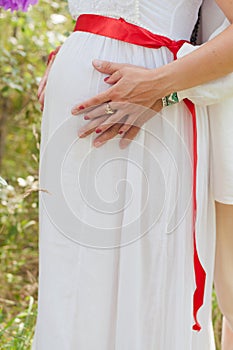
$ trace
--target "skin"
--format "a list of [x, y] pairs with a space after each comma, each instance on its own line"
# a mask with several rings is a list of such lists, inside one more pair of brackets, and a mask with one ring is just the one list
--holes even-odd
[[56, 55], [60, 49], [60, 46], [55, 49], [57, 50], [54, 50], [54, 57], [53, 55], [50, 61], [49, 61], [45, 72], [44, 75], [41, 80], [38, 88], [38, 92], [37, 94], [39, 102], [41, 106], [41, 110], [43, 111], [44, 104], [45, 90], [49, 74]]
[[222, 350], [232, 350], [233, 348], [233, 332], [228, 322], [224, 316], [223, 322], [222, 339]]
[[223, 322], [222, 343], [222, 350], [233, 350], [233, 302], [232, 298], [233, 292], [233, 244], [233, 205], [227, 205], [222, 203], [216, 202], [216, 221], [217, 225], [216, 244], [215, 274], [214, 278], [216, 291], [220, 308], [225, 317]]

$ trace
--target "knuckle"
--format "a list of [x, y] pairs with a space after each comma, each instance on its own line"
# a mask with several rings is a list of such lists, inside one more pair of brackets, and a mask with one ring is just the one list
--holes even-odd
[[120, 78], [124, 75], [126, 71], [125, 67], [121, 67], [117, 72], [117, 73]]
[[129, 70], [129, 66], [127, 65], [125, 65], [122, 67], [121, 68], [119, 71], [121, 75], [122, 76], [126, 74], [127, 74], [128, 70]]
[[117, 90], [116, 88], [115, 90], [113, 90], [109, 96], [110, 98], [111, 96], [111, 100], [115, 101], [119, 101], [120, 97], [120, 94]]
[[120, 120], [120, 116], [116, 114], [117, 115], [113, 115], [110, 119], [109, 117], [109, 122], [111, 123], [115, 123], [119, 121]]
[[104, 62], [103, 64], [103, 68], [109, 70], [112, 68], [112, 63], [110, 62]]
[[87, 107], [92, 106], [99, 106], [102, 102], [102, 101], [100, 97], [97, 97], [91, 101], [90, 102]]
[[103, 103], [106, 101], [110, 101], [113, 93], [113, 91], [109, 89], [109, 90], [106, 91], [103, 96], [103, 101], [104, 99]]

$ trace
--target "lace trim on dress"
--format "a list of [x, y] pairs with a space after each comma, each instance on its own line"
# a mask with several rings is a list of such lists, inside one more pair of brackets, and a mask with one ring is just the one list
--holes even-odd
[[68, 0], [69, 10], [72, 16], [76, 19], [80, 14], [87, 13], [92, 13], [104, 15], [114, 17], [120, 17], [124, 15], [124, 18], [127, 19], [127, 18], [134, 22], [138, 23], [140, 16], [140, 4], [139, 0]]

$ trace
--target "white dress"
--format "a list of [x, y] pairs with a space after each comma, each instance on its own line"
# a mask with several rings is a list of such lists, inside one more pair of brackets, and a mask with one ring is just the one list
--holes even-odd
[[[193, 212], [191, 196], [192, 190], [192, 170], [193, 144], [192, 120], [188, 110], [183, 102], [168, 108], [148, 121], [128, 148], [121, 150], [118, 145], [120, 135], [98, 149], [92, 147], [93, 134], [84, 139], [77, 138], [77, 130], [87, 122], [81, 116], [73, 117], [70, 109], [76, 104], [108, 88], [103, 75], [94, 70], [91, 61], [96, 58], [119, 62], [125, 62], [150, 68], [158, 67], [171, 61], [172, 55], [167, 48], [149, 49], [104, 37], [82, 32], [75, 32], [66, 40], [57, 56], [49, 76], [43, 113], [40, 168], [40, 186], [44, 191], [40, 192], [40, 234], [39, 245], [40, 253], [39, 296], [38, 316], [33, 346], [36, 350], [215, 350], [211, 320], [211, 299], [214, 259], [215, 237], [213, 202], [208, 189], [209, 177], [209, 141], [208, 120], [205, 108], [197, 106], [198, 146], [197, 219], [196, 224], [198, 253], [207, 275], [204, 304], [198, 315], [202, 328], [200, 332], [193, 331], [193, 295], [195, 288], [193, 261], [193, 235], [192, 228]], [[152, 0], [100, 0], [69, 0], [70, 10], [75, 19], [80, 13], [93, 13], [125, 18], [154, 32], [175, 39], [189, 39], [197, 17], [200, 0]]]

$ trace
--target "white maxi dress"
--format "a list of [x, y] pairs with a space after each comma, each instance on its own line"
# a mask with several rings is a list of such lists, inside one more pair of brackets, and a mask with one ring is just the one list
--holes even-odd
[[[211, 320], [211, 298], [214, 262], [215, 236], [213, 202], [209, 190], [209, 133], [207, 113], [205, 107], [197, 107], [198, 155], [197, 182], [197, 214], [196, 225], [198, 254], [207, 274], [204, 303], [197, 316], [203, 329], [199, 332], [193, 331], [193, 295], [195, 288], [193, 257], [193, 210], [192, 206], [193, 162], [193, 132], [191, 115], [183, 102], [167, 108], [146, 122], [132, 144], [124, 150], [119, 148], [120, 135], [97, 149], [92, 146], [94, 134], [82, 139], [77, 138], [78, 129], [87, 122], [82, 115], [75, 117], [70, 114], [74, 105], [108, 88], [103, 75], [93, 69], [92, 62], [95, 58], [155, 68], [170, 62], [174, 57], [167, 48], [151, 49], [84, 32], [74, 32], [64, 43], [55, 60], [48, 81], [42, 123], [40, 170], [40, 224], [39, 247], [40, 259], [38, 315], [33, 350], [215, 350]], [[113, 0], [69, 0], [70, 12], [74, 18], [83, 13], [100, 14], [123, 19], [175, 40], [189, 39], [196, 20], [201, 0]]]

